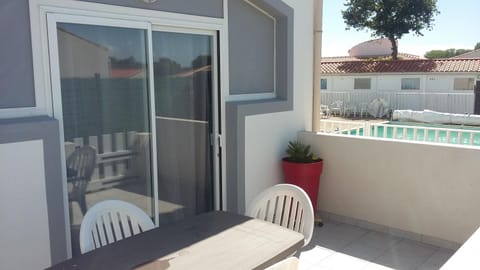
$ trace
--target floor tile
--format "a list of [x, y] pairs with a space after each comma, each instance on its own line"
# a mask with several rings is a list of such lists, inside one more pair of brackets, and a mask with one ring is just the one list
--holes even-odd
[[395, 270], [395, 268], [393, 268], [382, 265], [375, 263], [369, 263], [367, 266], [362, 269], [363, 270]]
[[379, 258], [375, 259], [374, 263], [400, 270], [415, 269], [421, 265], [429, 259], [438, 249], [438, 248], [432, 246], [426, 245], [410, 240], [402, 240], [397, 244], [391, 247], [383, 254]]
[[336, 253], [328, 257], [313, 266], [315, 266], [322, 267], [332, 269], [361, 269], [368, 265], [371, 262], [339, 252]]
[[324, 225], [325, 229], [319, 227], [319, 232], [312, 237], [312, 241], [315, 241], [316, 245], [326, 248], [338, 251], [344, 248], [368, 232], [367, 230], [351, 225], [344, 224], [340, 224], [333, 226], [326, 226], [330, 224]]
[[389, 248], [398, 243], [401, 239], [397, 237], [391, 236], [387, 234], [375, 232], [370, 232], [352, 243], [348, 246], [340, 251], [345, 254], [366, 260], [371, 261], [377, 258], [381, 255]]
[[454, 253], [454, 251], [446, 249], [440, 248], [442, 249], [437, 250], [429, 259], [418, 268], [418, 270], [436, 270], [440, 269], [442, 265], [446, 263], [446, 262]]
[[299, 264], [299, 268], [302, 269], [306, 269], [310, 267], [310, 266], [318, 263], [323, 260], [329, 256], [334, 255], [335, 251], [321, 247], [317, 246], [311, 249], [302, 251], [300, 255], [299, 256], [300, 263]]
[[311, 241], [298, 255], [300, 259], [299, 269], [304, 270], [349, 270], [353, 269], [372, 270], [390, 270], [395, 269], [399, 270], [408, 269], [431, 270], [440, 268], [454, 252], [454, 250], [445, 249], [381, 232], [368, 230], [352, 225], [329, 221], [326, 221], [323, 227], [316, 227]]

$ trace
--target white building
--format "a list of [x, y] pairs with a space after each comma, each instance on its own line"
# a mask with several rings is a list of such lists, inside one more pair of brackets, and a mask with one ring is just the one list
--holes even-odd
[[456, 113], [473, 113], [474, 96], [473, 91], [476, 80], [480, 80], [480, 59], [441, 59], [433, 60], [423, 59], [390, 61], [374, 60], [353, 60], [344, 61], [340, 58], [330, 59], [322, 61], [322, 77], [321, 81], [322, 97], [322, 104], [330, 104], [336, 100], [342, 100], [346, 102], [350, 102], [353, 107], [361, 103], [367, 103], [378, 96], [384, 98], [389, 102], [392, 109], [412, 109], [419, 110], [428, 109]]

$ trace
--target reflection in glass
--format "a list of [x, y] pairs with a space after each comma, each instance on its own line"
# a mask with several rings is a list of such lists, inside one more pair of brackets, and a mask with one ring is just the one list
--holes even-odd
[[113, 27], [59, 23], [57, 29], [61, 83], [61, 89], [66, 158], [73, 254], [79, 254], [78, 230], [86, 211], [97, 202], [109, 199], [117, 199], [135, 204], [153, 217], [153, 200], [150, 152], [151, 146], [150, 137], [151, 133], [150, 122], [147, 68], [146, 30]]
[[213, 181], [209, 135], [212, 131], [211, 116], [212, 70], [212, 36], [166, 32], [153, 32], [153, 47], [154, 69], [157, 139], [158, 183], [160, 222], [165, 223], [191, 215], [213, 210]]

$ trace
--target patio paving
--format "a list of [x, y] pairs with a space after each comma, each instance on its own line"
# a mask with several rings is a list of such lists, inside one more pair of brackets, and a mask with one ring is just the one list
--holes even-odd
[[299, 255], [300, 261], [299, 269], [304, 270], [311, 270], [316, 269], [320, 270], [377, 269], [387, 269], [410, 270], [410, 269], [427, 270], [439, 269], [453, 254], [455, 251], [418, 242], [384, 233], [369, 230], [352, 225], [330, 221], [326, 221], [323, 227], [316, 227], [311, 241], [308, 246], [304, 247]]

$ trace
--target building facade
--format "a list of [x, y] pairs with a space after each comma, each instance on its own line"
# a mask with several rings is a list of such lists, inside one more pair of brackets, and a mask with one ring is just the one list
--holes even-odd
[[[135, 204], [151, 215], [156, 225], [201, 212], [219, 209], [243, 213], [249, 200], [265, 188], [281, 181], [279, 161], [287, 141], [295, 137], [297, 131], [311, 129], [311, 106], [304, 106], [311, 98], [313, 50], [313, 1], [237, 0], [169, 1], [107, 0], [81, 1], [38, 0], [22, 1], [8, 0], [0, 3], [0, 22], [12, 28], [1, 30], [0, 100], [0, 179], [2, 250], [0, 268], [38, 269], [54, 264], [76, 254], [78, 229], [84, 213], [80, 202], [72, 196], [75, 185], [71, 180], [79, 172], [69, 167], [69, 159], [78, 149], [91, 148], [96, 151], [96, 162], [82, 197], [86, 202], [86, 209], [96, 202], [106, 199], [122, 199]], [[27, 261], [21, 259], [26, 253], [32, 254]]]

